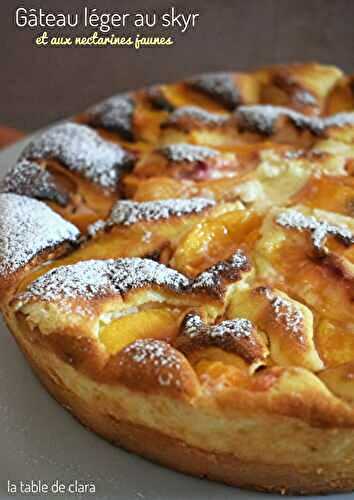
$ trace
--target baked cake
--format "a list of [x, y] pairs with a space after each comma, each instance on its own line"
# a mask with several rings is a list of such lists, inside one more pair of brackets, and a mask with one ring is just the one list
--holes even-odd
[[277, 492], [304, 494], [354, 490], [354, 79], [332, 66], [299, 64], [261, 69], [251, 73], [215, 73], [111, 97], [70, 120], [35, 136], [3, 179], [0, 190], [0, 308], [12, 333], [45, 387], [86, 426], [113, 443], [175, 469], [237, 486]]

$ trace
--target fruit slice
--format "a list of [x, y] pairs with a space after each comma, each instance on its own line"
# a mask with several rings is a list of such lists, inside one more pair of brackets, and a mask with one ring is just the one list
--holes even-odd
[[[280, 288], [295, 299], [307, 305], [313, 312], [322, 317], [336, 321], [340, 318], [343, 323], [352, 323], [354, 311], [353, 304], [353, 278], [351, 261], [354, 245], [349, 246], [337, 236], [326, 233], [323, 240], [314, 238], [314, 230], [310, 231], [298, 225], [288, 228], [282, 228], [276, 221], [272, 213], [264, 224], [262, 237], [257, 243], [255, 258], [259, 277]], [[308, 221], [321, 221], [320, 229], [326, 227], [323, 223], [328, 221], [333, 224], [332, 228], [345, 228], [338, 214], [332, 223], [328, 213], [317, 211], [314, 219], [309, 218]], [[295, 212], [295, 217], [301, 217], [300, 212]]]
[[260, 225], [261, 217], [254, 212], [243, 210], [236, 210], [211, 218], [211, 217], [198, 224], [183, 238], [178, 246], [171, 262], [171, 265], [181, 272], [191, 277], [195, 276], [217, 262], [226, 258], [240, 246], [241, 242], [247, 242], [247, 236]]
[[335, 395], [353, 404], [354, 398], [354, 362], [352, 361], [347, 363], [328, 368], [319, 374], [320, 378]]
[[241, 391], [244, 390], [251, 391], [255, 393], [270, 390], [278, 381], [280, 377], [284, 372], [284, 369], [277, 367], [268, 367], [252, 375], [247, 371], [231, 364], [226, 364], [220, 361], [203, 359], [193, 366], [202, 385], [207, 386], [209, 391], [221, 392], [221, 394], [228, 394], [223, 391], [227, 388], [236, 388]]
[[57, 183], [65, 193], [69, 194], [69, 203], [64, 207], [52, 202], [48, 202], [49, 206], [65, 218], [77, 226], [80, 230], [85, 231], [89, 225], [100, 219], [108, 216], [114, 202], [118, 198], [118, 193], [114, 191], [105, 190], [98, 187], [84, 178], [74, 174], [67, 169], [63, 168], [54, 161], [49, 161], [46, 169], [53, 175]]
[[240, 388], [244, 388], [248, 386], [250, 377], [249, 373], [244, 369], [238, 367], [233, 364], [226, 364], [222, 361], [206, 359], [201, 359], [195, 364], [194, 368], [201, 383], [207, 385], [213, 385], [217, 383], [226, 387], [230, 387], [234, 386]]
[[192, 181], [183, 180], [183, 181], [161, 176], [153, 177], [146, 179], [141, 179], [137, 176], [133, 175], [128, 175], [124, 180], [124, 194], [128, 197], [140, 202], [173, 198], [186, 198], [198, 195], [198, 189]]
[[105, 346], [107, 350], [110, 354], [114, 354], [136, 340], [144, 338], [167, 339], [171, 339], [178, 334], [180, 321], [182, 317], [181, 311], [176, 309], [171, 309], [167, 308], [156, 308], [148, 309], [124, 316], [114, 320], [107, 325], [102, 326], [99, 335], [100, 340]]
[[319, 177], [313, 176], [293, 199], [293, 203], [300, 203], [307, 206], [335, 212], [350, 216], [354, 215], [354, 177], [323, 176]]
[[323, 360], [326, 367], [330, 367], [349, 362], [354, 360], [354, 328], [352, 324], [343, 324], [338, 322], [330, 321], [326, 319], [320, 320], [316, 330], [315, 337], [316, 344], [321, 357]]

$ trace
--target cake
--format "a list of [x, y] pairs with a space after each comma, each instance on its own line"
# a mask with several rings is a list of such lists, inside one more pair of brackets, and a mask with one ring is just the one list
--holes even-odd
[[183, 81], [115, 95], [72, 118], [35, 135], [0, 182], [0, 308], [8, 327], [37, 375], [49, 392], [85, 426], [117, 445], [176, 470], [239, 487], [281, 493], [309, 494], [354, 491], [354, 79], [335, 67], [308, 63], [269, 67], [251, 72], [202, 74]]

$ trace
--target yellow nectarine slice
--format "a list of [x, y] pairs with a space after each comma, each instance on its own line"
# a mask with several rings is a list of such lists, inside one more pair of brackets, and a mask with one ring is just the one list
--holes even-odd
[[114, 354], [136, 340], [144, 338], [167, 339], [172, 339], [178, 333], [181, 316], [181, 311], [167, 308], [152, 308], [144, 310], [118, 318], [101, 328], [99, 336], [100, 340], [105, 346], [107, 350], [110, 354]]

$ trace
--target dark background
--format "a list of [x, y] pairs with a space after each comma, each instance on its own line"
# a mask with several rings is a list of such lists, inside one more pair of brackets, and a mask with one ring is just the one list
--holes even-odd
[[[354, 72], [354, 0], [175, 0], [171, 2], [164, 0], [40, 0], [0, 0], [0, 123], [26, 130], [35, 129], [48, 123], [81, 110], [99, 99], [120, 91], [160, 81], [169, 81], [200, 72], [218, 70], [238, 69], [242, 70], [272, 63], [315, 60], [320, 62], [336, 64], [347, 72]], [[28, 8], [34, 7], [72, 12], [85, 6], [96, 7], [101, 10], [134, 11], [143, 9], [161, 12], [172, 5], [178, 8], [200, 12], [200, 20], [195, 29], [183, 34], [173, 33], [177, 40], [173, 47], [147, 48], [136, 51], [132, 48], [39, 48], [33, 46], [32, 39], [44, 29], [33, 30], [16, 28], [13, 19], [15, 8], [21, 6]], [[75, 30], [70, 35], [85, 34], [82, 30]], [[150, 34], [168, 35], [155, 29]], [[90, 28], [86, 35], [95, 30]]]

